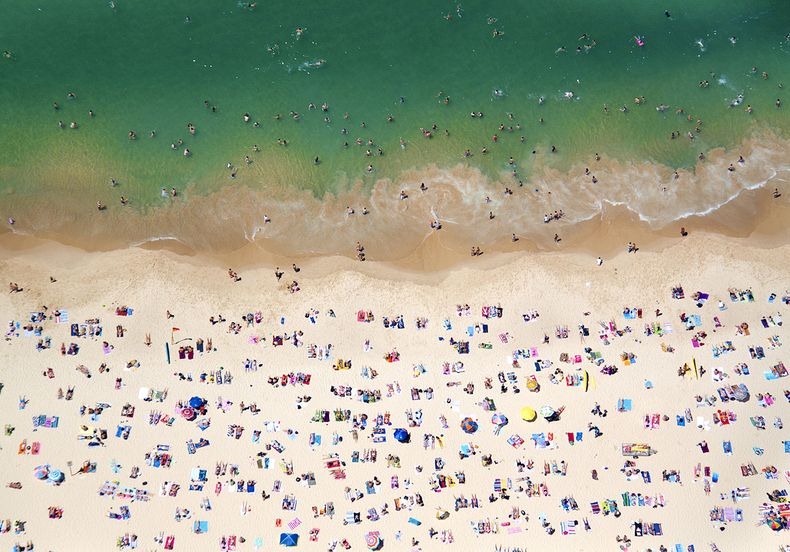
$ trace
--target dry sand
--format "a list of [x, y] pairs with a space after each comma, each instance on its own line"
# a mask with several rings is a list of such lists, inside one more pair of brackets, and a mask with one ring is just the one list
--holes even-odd
[[[790, 378], [767, 381], [762, 373], [784, 359], [786, 347], [768, 346], [772, 335], [787, 341], [786, 326], [761, 327], [761, 316], [790, 314], [780, 300], [790, 286], [790, 247], [780, 219], [778, 237], [764, 242], [693, 232], [687, 239], [656, 242], [634, 254], [612, 253], [600, 268], [588, 253], [568, 252], [486, 255], [457, 269], [424, 276], [416, 272], [444, 251], [428, 243], [419, 258], [398, 267], [333, 258], [319, 259], [276, 282], [271, 267], [237, 269], [242, 279], [234, 284], [218, 261], [138, 249], [91, 253], [32, 239], [6, 236], [0, 256], [0, 280], [17, 282], [25, 291], [0, 295], [0, 314], [24, 324], [33, 311], [68, 310], [71, 324], [99, 317], [104, 330], [101, 338], [71, 338], [68, 325], [44, 320], [42, 337], [52, 336], [52, 349], [36, 352], [37, 337], [12, 337], [0, 346], [0, 420], [16, 429], [1, 440], [0, 519], [25, 520], [25, 534], [0, 534], [0, 548], [33, 541], [36, 551], [112, 550], [121, 534], [138, 534], [140, 550], [162, 550], [153, 537], [175, 535], [175, 550], [219, 550], [222, 536], [244, 536], [237, 550], [255, 550], [256, 537], [263, 539], [262, 550], [274, 550], [287, 522], [299, 517], [300, 549], [325, 550], [334, 541], [346, 538], [354, 550], [366, 550], [365, 533], [379, 530], [386, 550], [442, 549], [619, 550], [615, 535], [629, 534], [632, 551], [693, 544], [699, 552], [715, 542], [721, 550], [776, 550], [790, 538], [758, 524], [758, 508], [771, 490], [787, 488], [790, 465], [782, 443], [788, 432], [773, 428], [773, 419], [789, 412], [783, 392]], [[753, 394], [749, 402], [726, 404], [739, 418], [725, 428], [710, 421], [721, 404], [696, 408], [694, 395], [715, 395], [718, 386], [744, 382]], [[621, 443], [648, 443], [659, 452], [635, 462], [652, 475], [652, 483], [625, 479]], [[311, 423], [315, 410], [340, 408], [369, 415], [367, 429], [352, 438], [352, 422]], [[210, 427], [204, 432], [175, 412], [175, 402], [197, 395], [207, 399]], [[192, 338], [171, 348], [199, 339], [211, 339], [216, 350], [166, 364], [165, 343]], [[106, 480], [150, 490], [148, 503], [97, 496]], [[524, 405], [566, 407], [559, 421], [522, 422], [519, 413]], [[382, 391], [382, 401], [368, 404], [330, 394], [332, 384]], [[430, 483], [436, 457], [444, 460], [443, 474], [465, 473], [467, 483], [433, 492]], [[624, 491], [664, 496], [665, 507], [625, 507], [620, 496]], [[679, 314], [700, 314], [705, 346], [694, 349]], [[407, 426], [405, 411], [422, 409], [422, 427], [411, 427], [411, 444], [395, 443], [393, 429]], [[266, 378], [294, 372], [311, 373], [310, 385], [272, 388]], [[147, 467], [143, 456], [159, 444], [170, 444], [171, 468]], [[743, 509], [743, 522], [711, 523], [708, 512], [717, 505]], [[553, 367], [536, 373], [533, 357], [512, 368], [513, 350], [533, 348]], [[45, 464], [68, 472], [59, 487], [35, 480], [34, 467]], [[568, 375], [590, 373], [590, 389], [548, 381], [556, 367]], [[108, 429], [105, 446], [90, 447], [78, 437], [82, 425]], [[510, 421], [498, 436], [481, 402], [487, 396]], [[370, 438], [377, 413], [391, 412], [386, 443], [374, 444]], [[199, 375], [223, 367], [234, 375], [231, 385], [199, 383]], [[601, 321], [632, 329], [606, 346], [598, 336]], [[335, 452], [346, 465], [346, 480], [333, 480], [322, 460]], [[635, 537], [631, 523], [638, 521], [662, 523], [664, 536]], [[528, 497], [517, 491], [523, 477], [547, 486], [550, 496]], [[708, 497], [693, 470], [698, 463], [719, 474]], [[361, 490], [376, 475], [381, 483], [376, 493], [350, 503], [343, 488]], [[586, 357], [585, 346], [599, 352], [619, 372], [607, 376]], [[693, 358], [707, 370], [700, 379], [678, 377], [676, 369]], [[758, 468], [775, 465], [779, 477], [742, 476], [740, 466], [750, 461]], [[591, 501], [617, 500], [622, 516], [592, 514]], [[304, 346], [273, 347], [272, 336], [299, 330]], [[515, 372], [520, 393], [499, 393], [498, 372]], [[710, 424], [704, 429], [674, 424], [687, 407]], [[204, 491], [189, 491], [190, 471], [197, 466], [209, 470]], [[229, 334], [228, 324], [260, 310], [263, 322]], [[421, 494], [425, 506], [395, 512], [394, 498]], [[140, 387], [170, 390], [163, 404], [138, 399]], [[332, 360], [307, 359], [307, 344], [332, 345]], [[489, 502], [496, 478], [513, 483], [509, 498]], [[643, 334], [645, 323], [670, 323], [675, 331], [662, 337]], [[256, 480], [255, 493], [230, 493], [230, 479]], [[147, 424], [151, 409], [177, 417], [172, 426]], [[32, 427], [32, 416], [60, 416], [58, 429]], [[728, 288], [751, 289], [755, 302], [730, 302]], [[378, 462], [352, 463], [351, 452], [376, 448]], [[111, 404], [95, 422], [78, 412], [99, 402]], [[543, 474], [543, 462], [567, 462], [567, 476]], [[335, 518], [313, 517], [311, 507], [334, 501]], [[529, 436], [541, 432], [555, 436], [550, 448], [536, 448]], [[455, 497], [478, 497], [480, 508], [453, 509]], [[21, 440], [41, 442], [39, 455], [16, 453]], [[668, 414], [658, 429], [644, 429], [644, 414]], [[443, 448], [423, 450], [423, 434], [442, 435]], [[381, 319], [403, 314], [406, 329], [384, 329]], [[215, 476], [215, 463], [238, 464], [239, 475]], [[469, 523], [487, 520], [499, 533], [476, 535]], [[410, 400], [412, 387], [434, 389], [434, 400]], [[751, 498], [733, 504], [728, 493], [738, 487], [750, 487]], [[459, 427], [466, 415], [479, 421], [479, 431], [467, 436]], [[181, 483], [177, 497], [158, 496], [164, 481]], [[503, 317], [483, 320], [481, 307], [501, 304]], [[465, 373], [442, 375], [442, 363], [463, 361]], [[710, 348], [730, 340], [736, 350], [714, 359]], [[69, 476], [86, 459], [97, 463], [96, 473]], [[211, 444], [188, 455], [186, 440], [204, 437]], [[662, 470], [679, 469], [683, 484], [662, 482]], [[470, 340], [469, 355], [458, 355], [449, 338]], [[697, 309], [690, 295], [698, 290], [711, 294], [707, 304]], [[113, 520], [107, 513], [129, 505], [131, 520]], [[488, 323], [489, 333], [465, 337], [467, 326]], [[120, 421], [133, 426], [128, 441], [114, 436]], [[370, 324], [355, 321], [358, 309], [373, 311], [376, 319]], [[643, 319], [625, 320], [623, 307], [641, 307]], [[239, 441], [225, 435], [230, 423], [246, 427]], [[577, 520], [576, 535], [561, 535], [561, 521]], [[580, 510], [564, 512], [559, 500], [573, 495]], [[253, 459], [263, 450], [270, 459], [269, 469], [258, 469]], [[777, 402], [760, 408], [755, 394], [770, 392]], [[62, 356], [60, 345], [78, 342], [79, 355]], [[362, 513], [361, 525], [342, 524], [348, 511]], [[314, 471], [317, 485], [310, 488], [294, 478]], [[477, 446], [478, 454], [459, 459], [460, 444]], [[298, 499], [296, 511], [281, 510], [284, 495]], [[632, 412], [616, 412], [620, 397], [633, 400]], [[768, 429], [756, 430], [748, 417], [764, 415]], [[636, 365], [625, 366], [618, 356], [625, 351], [637, 355]], [[764, 346], [765, 359], [750, 359], [749, 346]], [[525, 378], [535, 374], [542, 389], [529, 393]], [[561, 353], [583, 356], [579, 365], [560, 362]], [[209, 521], [208, 534], [193, 534], [196, 520]], [[258, 359], [258, 372], [244, 373], [244, 359]], [[671, 287], [682, 284], [687, 299], [672, 300]], [[49, 506], [64, 508], [63, 519], [47, 519]], [[176, 507], [190, 509], [191, 519], [175, 522]], [[116, 317], [115, 308], [124, 305], [134, 308], [132, 317]], [[570, 446], [565, 432], [583, 432], [583, 441]], [[58, 391], [74, 387], [73, 401], [57, 400]], [[332, 370], [337, 359], [352, 359], [350, 370]], [[234, 402], [226, 414], [216, 408], [217, 397]], [[261, 413], [239, 412], [241, 403], [257, 403]], [[531, 460], [536, 466], [519, 474], [514, 462]], [[738, 376], [733, 369], [741, 362], [749, 364], [750, 376]], [[716, 367], [730, 375], [722, 384], [711, 380]], [[596, 401], [609, 412], [605, 418], [590, 414]], [[516, 433], [526, 442], [517, 450], [506, 443]], [[286, 447], [282, 454], [263, 446], [275, 439]], [[120, 417], [126, 403], [137, 408], [133, 419]], [[738, 335], [735, 326], [748, 321], [752, 335]], [[513, 507], [526, 512], [528, 519], [509, 520]], [[398, 455], [401, 468], [387, 467], [387, 454]], [[296, 277], [302, 290], [292, 295], [285, 287]], [[456, 304], [469, 304], [471, 315], [458, 317]], [[401, 360], [388, 364], [383, 355], [397, 349]], [[568, 326], [568, 339], [555, 338], [556, 326]], [[591, 421], [604, 433], [597, 440], [586, 428]], [[386, 384], [399, 384], [401, 393], [388, 398]], [[543, 515], [557, 532], [550, 536], [540, 525]], [[375, 380], [362, 377], [364, 365], [378, 371]], [[312, 431], [322, 436], [321, 446], [308, 446]], [[279, 422], [279, 433], [266, 433], [266, 421]], [[320, 311], [314, 325], [304, 316], [312, 307]], [[520, 315], [534, 310], [541, 316], [526, 323]], [[228, 321], [213, 326], [208, 319], [221, 313]], [[417, 330], [416, 317], [429, 318], [427, 329]], [[590, 336], [580, 340], [578, 324], [589, 326]], [[307, 539], [311, 528], [320, 528], [317, 544]], [[372, 522], [364, 518], [375, 507], [382, 519]], [[722, 453], [723, 440], [732, 441], [733, 455]], [[92, 371], [90, 380], [74, 368], [79, 364]], [[293, 462], [293, 476], [282, 472], [283, 462]], [[442, 532], [451, 530], [454, 543], [441, 542]], [[296, 396], [313, 397], [298, 410]], [[711, 447], [707, 455], [696, 445], [704, 439]], [[400, 489], [390, 489], [392, 475], [399, 476]], [[124, 338], [115, 337], [118, 323], [127, 329]], [[192, 374], [194, 382], [180, 381], [177, 373]], [[483, 466], [482, 455], [492, 454], [493, 465]], [[415, 364], [423, 364], [427, 372], [415, 377]], [[255, 429], [262, 430], [259, 445], [251, 441]], [[210, 499], [211, 511], [199, 507], [204, 497]], [[140, 467], [140, 477], [130, 479], [132, 466]], [[5, 486], [12, 481], [22, 482], [21, 491]], [[101, 350], [105, 340], [114, 347], [108, 355]], [[17, 408], [20, 396], [29, 401], [23, 411]], [[493, 378], [493, 390], [483, 387], [486, 377]], [[674, 353], [662, 352], [661, 343], [674, 347]], [[333, 446], [333, 431], [343, 440]], [[133, 358], [140, 367], [125, 369]], [[474, 394], [462, 391], [471, 381]], [[54, 379], [41, 374], [52, 367]]]

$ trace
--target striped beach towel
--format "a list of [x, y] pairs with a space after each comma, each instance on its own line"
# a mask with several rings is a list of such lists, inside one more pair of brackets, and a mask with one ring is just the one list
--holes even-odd
[[290, 530], [295, 530], [302, 523], [301, 520], [297, 517], [290, 521], [287, 524]]
[[60, 310], [60, 314], [59, 315], [55, 317], [55, 322], [59, 324], [63, 323], [67, 323], [69, 320], [69, 312], [66, 310]]

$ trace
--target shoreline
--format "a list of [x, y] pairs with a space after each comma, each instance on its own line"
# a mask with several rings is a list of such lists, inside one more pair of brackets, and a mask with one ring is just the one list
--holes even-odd
[[[153, 239], [125, 248], [88, 250], [75, 245], [37, 237], [13, 233], [0, 234], [0, 256], [9, 259], [41, 251], [60, 259], [138, 251], [161, 255], [174, 262], [196, 266], [233, 267], [238, 270], [272, 269], [276, 266], [287, 267], [294, 263], [310, 268], [310, 276], [326, 276], [336, 271], [353, 272], [387, 279], [434, 283], [443, 281], [456, 270], [466, 269], [492, 271], [521, 260], [541, 262], [545, 259], [574, 255], [589, 259], [591, 266], [600, 255], [606, 263], [626, 254], [625, 245], [628, 240], [636, 243], [642, 251], [662, 252], [682, 242], [700, 237], [767, 251], [790, 243], [790, 228], [785, 221], [790, 219], [790, 206], [783, 195], [779, 200], [773, 199], [769, 191], [763, 189], [746, 192], [742, 201], [748, 201], [750, 228], [732, 227], [729, 221], [743, 219], [743, 206], [735, 202], [708, 216], [691, 218], [655, 231], [623, 207], [611, 207], [598, 217], [567, 229], [560, 244], [547, 243], [521, 238], [515, 243], [504, 237], [489, 244], [481, 257], [471, 257], [465, 244], [441, 231], [431, 233], [411, 252], [397, 259], [381, 260], [372, 255], [363, 263], [344, 255], [286, 255], [274, 249], [268, 250], [262, 242], [248, 244], [231, 252], [217, 253], [196, 251], [176, 238], [168, 237]], [[678, 232], [681, 225], [687, 229], [689, 236], [682, 238]]]
[[[65, 266], [72, 266], [79, 258], [99, 258], [106, 256], [143, 255], [184, 266], [211, 267], [226, 271], [228, 267], [243, 271], [268, 271], [278, 266], [288, 269], [293, 262], [306, 269], [300, 275], [311, 279], [328, 277], [336, 273], [355, 273], [368, 278], [397, 281], [411, 281], [418, 284], [441, 285], [457, 271], [495, 272], [521, 262], [554, 264], [559, 259], [570, 257], [588, 260], [590, 266], [594, 266], [596, 257], [601, 256], [606, 264], [624, 258], [639, 258], [646, 253], [658, 255], [691, 241], [749, 248], [756, 251], [770, 251], [790, 245], [790, 207], [783, 197], [778, 201], [773, 199], [766, 189], [750, 191], [757, 216], [752, 228], [734, 230], [727, 224], [735, 212], [742, 210], [740, 205], [727, 206], [715, 216], [695, 217], [683, 223], [689, 232], [689, 236], [681, 237], [678, 232], [680, 225], [653, 230], [624, 208], [611, 208], [600, 217], [578, 226], [557, 245], [548, 246], [525, 239], [514, 242], [504, 238], [492, 243], [480, 257], [471, 257], [463, 244], [447, 239], [439, 231], [428, 235], [418, 247], [406, 256], [391, 260], [368, 259], [364, 263], [342, 255], [282, 255], [252, 243], [233, 251], [220, 254], [196, 251], [174, 238], [155, 239], [130, 247], [105, 250], [89, 250], [47, 239], [10, 233], [0, 234], [0, 257], [7, 260], [43, 257], [65, 261]], [[626, 252], [625, 243], [629, 241], [635, 242], [641, 250], [633, 255]]]
[[[243, 181], [208, 195], [192, 197], [188, 190], [164, 206], [139, 210], [111, 205], [108, 211], [97, 213], [91, 194], [78, 197], [87, 213], [75, 214], [77, 199], [66, 197], [56, 211], [48, 212], [45, 204], [39, 205], [29, 220], [23, 211], [12, 228], [6, 223], [0, 234], [29, 234], [89, 250], [107, 250], [136, 246], [148, 249], [167, 249], [182, 255], [204, 254], [224, 258], [308, 258], [337, 255], [354, 257], [354, 244], [359, 240], [366, 247], [367, 259], [397, 263], [419, 258], [425, 244], [437, 251], [449, 250], [461, 258], [475, 245], [486, 251], [549, 251], [557, 248], [552, 239], [555, 232], [562, 238], [559, 249], [578, 246], [578, 237], [615, 225], [622, 226], [624, 234], [676, 235], [681, 226], [741, 237], [754, 232], [761, 217], [773, 217], [772, 210], [787, 210], [790, 170], [783, 153], [790, 151], [790, 143], [767, 134], [754, 136], [733, 151], [715, 150], [692, 171], [678, 171], [678, 178], [673, 178], [671, 168], [649, 163], [624, 165], [605, 158], [590, 165], [599, 182], [592, 185], [580, 166], [565, 174], [537, 164], [537, 173], [523, 188], [505, 180], [489, 181], [478, 170], [463, 166], [447, 169], [432, 167], [404, 172], [398, 182], [379, 181], [370, 193], [362, 191], [358, 183], [342, 194], [317, 199], [304, 192], [255, 190]], [[543, 214], [563, 210], [564, 218], [544, 225]], [[607, 248], [599, 253], [593, 239], [585, 240], [593, 254], [611, 254]], [[784, 193], [778, 200], [765, 201], [775, 187]], [[441, 221], [443, 228], [435, 232], [427, 223], [434, 218]], [[512, 232], [520, 237], [515, 247], [508, 243]], [[398, 200], [398, 190], [406, 190], [409, 199]], [[427, 192], [419, 191], [419, 182], [428, 182]], [[737, 163], [738, 151], [744, 153], [745, 163]], [[355, 214], [345, 213], [348, 205], [354, 208]], [[726, 170], [729, 164], [737, 166], [733, 173]], [[361, 210], [370, 207], [370, 214], [364, 216]], [[271, 223], [263, 222], [264, 214], [270, 217]], [[434, 263], [438, 269], [448, 264]], [[509, 186], [511, 194], [501, 192]]]

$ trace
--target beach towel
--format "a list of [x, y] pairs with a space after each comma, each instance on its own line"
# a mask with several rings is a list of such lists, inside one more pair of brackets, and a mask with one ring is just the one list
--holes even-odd
[[632, 407], [632, 400], [630, 399], [620, 399], [618, 402], [617, 410], [622, 412], [626, 412], [631, 411]]
[[60, 314], [59, 315], [55, 317], [55, 321], [57, 324], [68, 323], [69, 319], [69, 312], [66, 310], [60, 310]]
[[292, 520], [287, 524], [290, 530], [294, 530], [302, 523], [301, 520], [297, 517]]
[[571, 535], [575, 534], [576, 526], [579, 523], [575, 520], [561, 522], [560, 527], [561, 525], [561, 531], [563, 535]]

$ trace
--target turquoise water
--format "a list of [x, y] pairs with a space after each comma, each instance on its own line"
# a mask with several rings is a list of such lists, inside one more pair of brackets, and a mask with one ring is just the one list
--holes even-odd
[[[790, 128], [788, 109], [773, 106], [790, 85], [790, 3], [765, 0], [745, 2], [642, 2], [518, 1], [496, 6], [489, 2], [343, 2], [261, 2], [252, 9], [233, 1], [75, 1], [59, 4], [13, 0], [4, 2], [0, 28], [0, 47], [12, 56], [0, 60], [0, 191], [9, 211], [19, 212], [36, 200], [60, 198], [60, 210], [82, 197], [114, 204], [121, 193], [138, 209], [157, 205], [163, 185], [203, 195], [230, 184], [265, 190], [307, 189], [317, 197], [346, 189], [358, 180], [369, 189], [379, 177], [397, 180], [402, 171], [434, 164], [445, 168], [463, 162], [493, 178], [511, 171], [508, 159], [513, 156], [518, 179], [529, 182], [535, 159], [554, 145], [559, 150], [545, 162], [563, 170], [597, 152], [620, 161], [646, 160], [674, 167], [692, 167], [699, 152], [736, 144], [756, 129], [768, 126], [783, 137]], [[686, 114], [703, 121], [694, 142], [684, 136], [696, 126], [686, 121]], [[438, 127], [432, 139], [423, 138], [419, 128]], [[374, 147], [354, 145], [355, 138], [374, 141]], [[727, 106], [741, 93], [744, 102], [734, 109]], [[232, 181], [227, 163], [237, 166], [237, 179]], [[669, 139], [674, 130], [682, 131], [682, 139]], [[193, 137], [186, 129], [189, 122], [198, 129]], [[122, 184], [109, 191], [110, 177]], [[471, 111], [485, 113], [482, 119], [469, 117]], [[634, 36], [644, 37], [644, 46], [637, 46]], [[474, 156], [461, 158], [468, 147]], [[500, 123], [514, 130], [498, 131]]]

